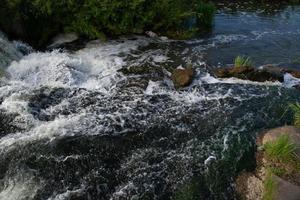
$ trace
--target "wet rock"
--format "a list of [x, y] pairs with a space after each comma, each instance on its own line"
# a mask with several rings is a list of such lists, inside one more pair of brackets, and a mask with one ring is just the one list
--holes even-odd
[[49, 50], [59, 49], [71, 51], [76, 51], [81, 49], [85, 47], [88, 42], [88, 39], [86, 38], [80, 37], [74, 33], [69, 33], [67, 34], [62, 34], [58, 35], [52, 39], [52, 41], [50, 45], [48, 45], [46, 49]]
[[159, 35], [151, 31], [146, 31], [146, 33], [145, 31], [146, 35], [152, 38], [157, 38], [158, 36]]
[[176, 88], [189, 86], [192, 82], [194, 74], [194, 72], [192, 68], [188, 68], [186, 69], [175, 69], [172, 74], [171, 77], [172, 80]]
[[245, 80], [255, 81], [257, 82], [274, 81], [278, 81], [283, 82], [284, 80], [284, 74], [278, 73], [273, 72], [269, 70], [263, 68], [259, 69], [253, 67], [243, 66], [242, 67], [238, 67], [222, 68], [215, 70], [214, 73], [218, 78], [231, 78], [233, 77]]
[[299, 85], [294, 85], [293, 87], [298, 90], [300, 90], [300, 85], [298, 84]]
[[78, 39], [79, 39], [78, 35], [74, 33], [68, 33], [66, 34], [60, 34], [53, 38], [52, 43], [52, 44], [48, 46], [48, 47], [52, 48], [50, 47], [55, 47], [59, 46], [63, 44], [72, 42]]
[[148, 81], [150, 80], [155, 81], [159, 81], [164, 79], [165, 75], [164, 69], [162, 67], [150, 66], [132, 66], [130, 67], [126, 67], [119, 70], [120, 73], [121, 71], [124, 75], [131, 76], [137, 75], [144, 78], [144, 79]]

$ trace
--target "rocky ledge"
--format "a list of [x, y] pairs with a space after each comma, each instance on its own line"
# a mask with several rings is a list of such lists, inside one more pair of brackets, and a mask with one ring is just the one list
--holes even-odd
[[257, 165], [255, 172], [243, 172], [236, 178], [236, 191], [241, 200], [247, 200], [299, 200], [300, 198], [300, 129], [293, 126], [283, 126], [285, 127], [275, 128], [258, 136], [257, 142], [258, 150], [256, 155]]
[[214, 73], [216, 77], [221, 78], [231, 78], [233, 77], [245, 80], [247, 80], [259, 82], [272, 81], [276, 81], [283, 82], [284, 80], [284, 75], [287, 73], [291, 74], [292, 76], [296, 78], [300, 78], [300, 71], [298, 70], [288, 69], [280, 67], [270, 65], [266, 65], [261, 67], [257, 68], [250, 66], [231, 67], [221, 68], [214, 70]]

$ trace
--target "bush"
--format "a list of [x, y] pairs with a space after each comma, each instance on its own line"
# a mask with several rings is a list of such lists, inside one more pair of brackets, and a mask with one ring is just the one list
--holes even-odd
[[[42, 0], [4, 0], [0, 9], [0, 26], [7, 32], [12, 32], [12, 34], [20, 35], [25, 34], [27, 40], [34, 40], [39, 39], [39, 43], [43, 43], [55, 34], [62, 32], [73, 32], [93, 38], [105, 38], [106, 35], [113, 36], [124, 34], [141, 33], [147, 30], [155, 31], [164, 34], [177, 32], [187, 34], [184, 32], [196, 29], [206, 29], [212, 24], [215, 8], [211, 3], [206, 3], [200, 0], [129, 0], [125, 1], [121, 0], [72, 0], [64, 1]], [[198, 25], [198, 27], [191, 27], [187, 26], [191, 21], [193, 25]]]

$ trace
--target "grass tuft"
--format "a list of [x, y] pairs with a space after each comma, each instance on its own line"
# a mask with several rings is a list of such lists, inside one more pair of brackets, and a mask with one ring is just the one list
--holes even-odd
[[251, 66], [253, 64], [250, 58], [250, 57], [237, 56], [234, 61], [234, 67], [242, 67]]
[[300, 105], [297, 101], [297, 103], [291, 104], [288, 106], [292, 109], [294, 116], [294, 125], [300, 128]]
[[268, 157], [269, 157], [272, 159], [277, 160], [284, 163], [292, 161], [294, 158], [294, 153], [296, 149], [296, 145], [292, 142], [288, 135], [284, 135], [286, 134], [279, 136], [278, 139], [272, 142], [267, 142], [263, 147]]

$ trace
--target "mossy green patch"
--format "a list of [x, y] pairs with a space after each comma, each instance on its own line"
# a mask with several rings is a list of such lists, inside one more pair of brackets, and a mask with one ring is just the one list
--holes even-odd
[[263, 196], [263, 200], [273, 200], [276, 194], [277, 188], [278, 186], [274, 179], [274, 177], [272, 173], [273, 172], [268, 171], [265, 179], [263, 184], [264, 188]]

